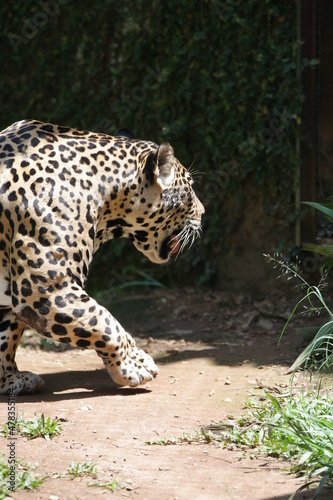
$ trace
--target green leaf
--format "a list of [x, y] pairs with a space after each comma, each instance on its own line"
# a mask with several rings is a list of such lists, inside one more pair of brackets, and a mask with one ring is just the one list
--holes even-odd
[[304, 250], [316, 253], [322, 255], [330, 257], [333, 257], [333, 245], [325, 244], [320, 245], [310, 244], [305, 244], [304, 246]]
[[328, 217], [333, 219], [333, 202], [325, 204], [322, 204], [314, 202], [305, 202], [303, 203], [323, 213], [328, 216]]
[[326, 474], [321, 480], [317, 488], [315, 493], [314, 498], [313, 500], [316, 500], [319, 494], [323, 487], [330, 478], [331, 480], [331, 476], [330, 474]]
[[300, 464], [298, 465], [301, 465], [308, 461], [308, 459], [312, 456], [312, 452], [313, 451], [309, 450], [305, 452], [301, 457], [298, 463]]
[[296, 331], [306, 338], [307, 338], [310, 340], [311, 340], [315, 337], [318, 332], [320, 328], [320, 326], [316, 326], [312, 327], [305, 327], [297, 328]]
[[310, 343], [302, 352], [297, 358], [288, 371], [290, 373], [309, 361], [309, 359], [318, 347], [320, 347], [327, 338], [333, 338], [333, 319], [320, 328], [314, 339]]

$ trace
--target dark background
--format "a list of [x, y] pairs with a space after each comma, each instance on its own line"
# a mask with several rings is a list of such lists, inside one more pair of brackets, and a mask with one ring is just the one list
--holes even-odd
[[95, 290], [122, 287], [134, 282], [158, 280], [169, 285], [198, 285], [258, 289], [265, 288], [273, 275], [261, 254], [282, 251], [288, 256], [306, 240], [314, 240], [317, 230], [314, 216], [299, 219], [299, 200], [327, 200], [332, 191], [332, 64], [332, 33], [333, 9], [331, 0], [211, 0], [125, 1], [9, 0], [0, 5], [0, 48], [1, 60], [0, 91], [1, 105], [0, 126], [4, 128], [14, 121], [30, 118], [112, 134], [120, 127], [128, 127], [139, 137], [160, 143], [166, 141], [171, 143], [179, 160], [198, 171], [196, 191], [206, 207], [202, 239], [172, 265], [161, 267], [151, 264], [125, 241], [109, 242], [97, 253], [90, 277], [90, 287]]

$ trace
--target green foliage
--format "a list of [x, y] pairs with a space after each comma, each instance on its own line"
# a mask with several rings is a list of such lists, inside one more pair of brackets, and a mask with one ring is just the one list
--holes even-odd
[[323, 213], [327, 216], [328, 219], [333, 220], [333, 205], [332, 201], [331, 203], [322, 204], [313, 202], [305, 202], [303, 203]]
[[90, 486], [95, 487], [106, 489], [112, 492], [116, 491], [120, 489], [125, 489], [126, 487], [126, 485], [120, 484], [118, 478], [116, 477], [107, 482], [98, 482], [90, 485]]
[[317, 483], [318, 487], [314, 499], [318, 495], [323, 486], [333, 487], [333, 401], [332, 394], [323, 395], [311, 392], [299, 394], [294, 398], [279, 401], [269, 393], [265, 393], [268, 399], [264, 403], [253, 400], [246, 403], [248, 410], [245, 414], [237, 418], [230, 417], [228, 421], [214, 422], [205, 428], [177, 438], [162, 438], [157, 441], [148, 441], [150, 445], [172, 445], [186, 443], [217, 444], [227, 448], [235, 447], [256, 454], [275, 457], [291, 462], [290, 471], [306, 477], [306, 481], [298, 491], [304, 489], [313, 483]]
[[177, 437], [173, 436], [171, 438], [167, 438], [163, 437], [158, 440], [147, 440], [145, 444], [152, 445], [163, 445], [163, 446], [180, 444], [185, 443], [189, 443], [197, 442], [202, 444], [205, 443], [210, 444], [208, 443], [216, 442], [215, 438], [210, 432], [206, 432], [205, 428], [201, 428], [200, 431], [193, 431], [189, 434], [184, 432], [181, 437]]
[[37, 487], [43, 483], [45, 479], [32, 472], [37, 466], [29, 463], [24, 463], [21, 461], [15, 461], [15, 465], [9, 465], [7, 457], [3, 454], [0, 454], [0, 500], [10, 498], [11, 492], [9, 489], [9, 480], [12, 473], [11, 467], [14, 467], [15, 471], [15, 491], [20, 490], [30, 490], [35, 491]]
[[322, 395], [311, 393], [304, 393], [296, 396], [287, 403], [282, 403], [270, 394], [266, 394], [270, 403], [260, 404], [248, 411], [248, 418], [244, 426], [244, 416], [233, 426], [231, 432], [220, 432], [226, 440], [245, 447], [252, 446], [258, 447], [260, 453], [281, 458], [292, 461], [291, 471], [306, 476], [308, 481], [298, 490], [306, 488], [309, 484], [319, 483], [315, 498], [324, 485], [333, 487], [333, 443], [332, 434], [333, 402], [332, 395]]
[[70, 466], [68, 469], [67, 473], [64, 475], [69, 477], [72, 479], [74, 479], [78, 477], [89, 476], [93, 478], [97, 478], [97, 467], [95, 463], [91, 462], [76, 463], [72, 461]]
[[40, 349], [48, 351], [55, 351], [59, 350], [59, 346], [52, 340], [49, 339], [45, 337], [44, 337], [40, 339], [40, 346], [39, 344]]
[[[99, 469], [96, 463], [91, 461], [79, 463], [72, 461], [66, 473], [60, 475], [57, 477], [68, 477], [73, 480], [79, 477], [89, 477], [97, 480]], [[105, 489], [113, 492], [121, 489], [125, 489], [128, 485], [120, 483], [116, 475], [107, 482], [103, 482], [99, 481], [94, 483], [89, 484], [89, 487], [97, 487]]]
[[[328, 315], [329, 319], [320, 326], [301, 328], [298, 331], [311, 341], [298, 357], [290, 368], [290, 373], [304, 365], [307, 367], [310, 365], [320, 370], [329, 370], [333, 364], [333, 313], [328, 306], [323, 295], [323, 290], [327, 285], [327, 276], [333, 265], [333, 245], [329, 244], [322, 244], [318, 245], [308, 244], [304, 246], [304, 250], [322, 255], [328, 257], [321, 269], [322, 276], [318, 286], [310, 285], [303, 277], [298, 265], [290, 265], [277, 256], [272, 257], [268, 255], [265, 255], [269, 262], [273, 263], [274, 267], [279, 268], [283, 276], [290, 280], [294, 280], [298, 289], [304, 291], [304, 296], [298, 301], [286, 323], [282, 332], [281, 337], [298, 309], [302, 304], [303, 308], [302, 313], [310, 316], [324, 314]], [[333, 221], [333, 203], [322, 204], [313, 202], [303, 202], [307, 205], [317, 210], [325, 215], [329, 221]]]
[[332, 434], [333, 402], [332, 395], [321, 395], [310, 392], [297, 395], [288, 402], [280, 402], [270, 394], [266, 394], [269, 402], [252, 404], [246, 416], [231, 422], [230, 428], [226, 430], [225, 423], [214, 423], [214, 432], [219, 440], [223, 440], [228, 443], [233, 443], [238, 446], [256, 448], [259, 453], [292, 461], [291, 471], [307, 477], [307, 481], [300, 489], [304, 488], [313, 482], [319, 483], [316, 496], [324, 485], [333, 487], [333, 443]]
[[[328, 257], [322, 268], [324, 271], [328, 272], [332, 269], [333, 265], [333, 244], [323, 244], [323, 243], [319, 245], [309, 244], [304, 245], [304, 250], [312, 252]], [[324, 204], [317, 203], [313, 202], [303, 202], [307, 205], [311, 207], [324, 214], [327, 219], [332, 223], [333, 219], [333, 204], [332, 202]]]
[[327, 284], [326, 280], [327, 274], [323, 274], [318, 286], [310, 285], [302, 276], [298, 268], [290, 265], [278, 257], [272, 257], [269, 255], [265, 255], [269, 262], [273, 263], [274, 267], [279, 268], [283, 275], [289, 279], [295, 280], [297, 288], [304, 291], [304, 295], [297, 303], [294, 307], [282, 331], [281, 338], [297, 310], [302, 304], [303, 308], [302, 313], [308, 316], [319, 315], [323, 313], [328, 315], [329, 319], [323, 322], [322, 326], [307, 328], [304, 329], [305, 336], [311, 338], [310, 343], [297, 358], [289, 370], [289, 372], [295, 371], [303, 365], [307, 367], [311, 366], [323, 371], [328, 371], [333, 364], [333, 313], [328, 306], [322, 293]]
[[26, 420], [22, 417], [17, 417], [15, 421], [10, 426], [10, 431], [7, 423], [3, 425], [3, 430], [1, 433], [6, 437], [11, 433], [17, 433], [26, 436], [30, 439], [34, 439], [38, 437], [43, 437], [47, 441], [60, 434], [61, 430], [61, 425], [57, 419], [53, 420], [49, 417], [46, 420], [43, 412], [40, 417], [35, 416]]
[[[175, 264], [174, 275], [181, 279], [190, 271], [197, 284], [217, 275], [219, 257], [226, 249], [225, 238], [228, 225], [235, 216], [229, 201], [236, 201], [243, 211], [249, 187], [255, 186], [255, 202], [263, 198], [271, 210], [283, 211], [294, 195], [295, 141], [300, 129], [300, 114], [303, 97], [297, 74], [296, 2], [292, 0], [252, 0], [235, 2], [216, 0], [205, 0], [195, 3], [176, 0], [166, 2], [141, 0], [135, 2], [110, 0], [82, 1], [78, 4], [61, 0], [34, 2], [11, 0], [0, 5], [0, 51], [4, 54], [0, 82], [2, 101], [1, 126], [6, 126], [16, 120], [29, 117], [113, 134], [119, 127], [128, 126], [138, 136], [158, 142], [169, 141], [174, 147], [177, 157], [187, 166], [192, 165], [203, 174], [196, 188], [206, 208], [203, 238]], [[127, 264], [134, 261], [141, 269], [142, 261], [125, 247], [123, 259]], [[111, 261], [114, 255], [112, 246], [107, 250]], [[317, 61], [304, 61], [302, 65], [314, 65]], [[168, 270], [159, 270], [165, 276]]]
[[119, 271], [115, 269], [111, 269], [105, 262], [106, 267], [109, 267], [108, 281], [104, 279], [104, 286], [102, 290], [100, 288], [100, 283], [103, 278], [103, 266], [100, 261], [104, 262], [107, 255], [103, 254], [97, 263], [93, 263], [92, 270], [89, 282], [88, 289], [100, 303], [108, 301], [116, 295], [129, 289], [132, 290], [138, 288], [142, 289], [155, 287], [159, 288], [163, 287], [162, 283], [155, 279], [150, 272], [150, 274], [144, 271], [136, 269], [136, 267], [132, 265], [122, 267], [118, 265]]

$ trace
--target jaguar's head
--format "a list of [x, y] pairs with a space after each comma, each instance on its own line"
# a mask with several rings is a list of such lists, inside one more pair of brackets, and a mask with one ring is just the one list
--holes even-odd
[[172, 255], [176, 255], [183, 251], [188, 244], [191, 246], [194, 240], [201, 234], [201, 217], [204, 212], [204, 207], [196, 196], [192, 187], [193, 181], [192, 176], [180, 162], [175, 158], [173, 149], [168, 143], [164, 143], [148, 155], [143, 165], [142, 172], [143, 181], [139, 200], [135, 205], [136, 223], [137, 228], [134, 233], [133, 242], [137, 249], [147, 256], [154, 263], [166, 263]]

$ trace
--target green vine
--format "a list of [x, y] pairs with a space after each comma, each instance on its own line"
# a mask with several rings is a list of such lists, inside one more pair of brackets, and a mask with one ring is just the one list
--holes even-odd
[[[205, 0], [190, 2], [176, 0], [96, 1], [82, 0], [79, 5], [63, 0], [31, 2], [9, 0], [0, 6], [1, 53], [10, 55], [3, 60], [0, 81], [2, 101], [1, 124], [2, 128], [17, 120], [29, 117], [113, 134], [120, 127], [129, 127], [137, 136], [158, 142], [169, 141], [182, 163], [200, 171], [197, 190], [205, 205], [204, 236], [174, 267], [176, 277], [200, 268], [202, 282], [217, 274], [219, 257], [225, 250], [227, 221], [232, 217], [228, 202], [233, 198], [243, 210], [249, 185], [256, 186], [265, 204], [279, 210], [293, 200], [295, 168], [298, 160], [295, 154], [295, 140], [301, 126], [300, 114], [303, 95], [297, 76], [296, 2], [292, 0]], [[140, 257], [126, 251], [125, 262], [141, 264]], [[303, 65], [314, 65], [315, 61], [304, 61]], [[112, 261], [113, 251], [111, 245], [108, 250]]]

